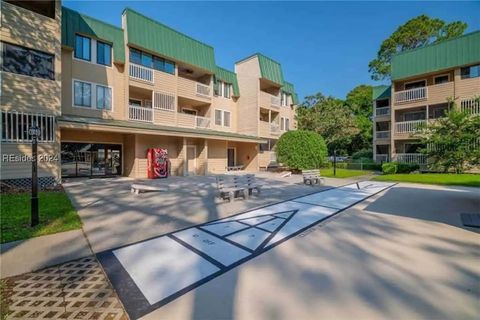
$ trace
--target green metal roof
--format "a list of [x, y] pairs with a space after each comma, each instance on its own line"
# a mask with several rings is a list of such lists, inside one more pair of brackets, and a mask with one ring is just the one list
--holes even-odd
[[128, 8], [124, 11], [127, 21], [127, 31], [128, 43], [157, 53], [168, 58], [199, 67], [215, 74], [216, 68], [214, 57], [214, 51], [212, 47], [190, 37], [158, 22], [139, 13]]
[[456, 38], [444, 41], [424, 47], [397, 54], [393, 56], [391, 65], [392, 69], [392, 80], [396, 80], [422, 74], [439, 71], [459, 66], [480, 62], [480, 31], [476, 31]]
[[391, 97], [391, 86], [383, 85], [379, 85], [381, 86], [377, 86], [373, 87], [372, 94], [372, 96], [373, 100], [377, 100], [386, 99]]
[[62, 14], [61, 31], [62, 45], [72, 48], [75, 46], [75, 34], [78, 33], [95, 37], [106, 41], [112, 43], [113, 51], [113, 57], [114, 61], [124, 63], [125, 61], [125, 49], [123, 33], [123, 29], [117, 27], [80, 13], [62, 6]]
[[205, 138], [214, 139], [219, 139], [226, 138], [238, 141], [246, 141], [258, 143], [263, 143], [267, 142], [265, 139], [254, 136], [230, 132], [211, 130], [205, 129], [176, 127], [161, 125], [150, 123], [144, 123], [122, 120], [118, 120], [97, 118], [62, 115], [63, 116], [57, 118], [59, 122], [76, 123], [86, 125], [101, 125], [129, 129], [140, 129], [150, 131], [157, 134], [167, 134], [170, 132], [175, 134], [196, 135], [200, 135]]
[[239, 95], [240, 97], [240, 92], [236, 73], [223, 68], [218, 66], [216, 66], [215, 77], [219, 80], [232, 84], [233, 88], [233, 95], [238, 97]]
[[285, 92], [291, 95], [292, 96], [292, 100], [294, 104], [298, 104], [298, 95], [295, 93], [294, 86], [292, 83], [285, 81], [284, 81], [282, 89]]
[[258, 57], [260, 68], [262, 78], [269, 80], [277, 84], [282, 85], [284, 84], [283, 72], [280, 64], [272, 59], [261, 54], [257, 52], [256, 56]]

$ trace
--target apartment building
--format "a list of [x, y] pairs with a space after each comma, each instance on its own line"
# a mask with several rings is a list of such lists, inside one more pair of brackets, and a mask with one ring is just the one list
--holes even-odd
[[[3, 50], [2, 77], [23, 77], [33, 82], [25, 91], [11, 95], [26, 101], [32, 97], [39, 101], [38, 82], [56, 83], [55, 105], [50, 100], [53, 96], [45, 91], [45, 110], [35, 104], [24, 105], [24, 101], [14, 101], [5, 109], [2, 100], [2, 153], [28, 154], [30, 147], [25, 131], [30, 124], [18, 120], [24, 117], [23, 112], [31, 114], [34, 120], [42, 110], [41, 123], [50, 140], [40, 140], [42, 148], [50, 147], [39, 153], [61, 155], [57, 162], [48, 161], [40, 164], [40, 176], [57, 181], [62, 177], [88, 177], [120, 175], [144, 179], [147, 175], [147, 149], [155, 147], [168, 149], [171, 175], [197, 175], [223, 173], [230, 167], [241, 167], [246, 171], [255, 171], [272, 163], [275, 142], [282, 133], [295, 127], [295, 106], [297, 98], [292, 84], [284, 81], [281, 65], [260, 53], [236, 63], [234, 72], [216, 65], [214, 48], [130, 9], [124, 9], [121, 28], [63, 7], [57, 2], [51, 1], [55, 6], [55, 48], [39, 48], [55, 55], [55, 80], [33, 79], [33, 75], [19, 75], [18, 70], [10, 70]], [[39, 20], [39, 14], [21, 6], [15, 1], [2, 2], [2, 27], [17, 31], [19, 20], [27, 26]], [[30, 164], [6, 163], [2, 161], [2, 180], [27, 181], [30, 174]], [[41, 43], [35, 39], [41, 35], [33, 26], [31, 32], [19, 32], [12, 38], [23, 39], [23, 46], [32, 49]], [[13, 90], [14, 86], [4, 82], [3, 91]], [[16, 12], [22, 17], [30, 15], [24, 22], [12, 15]], [[16, 55], [12, 61], [19, 61]]]
[[421, 146], [415, 133], [419, 125], [429, 122], [444, 116], [447, 110], [454, 107], [471, 114], [480, 114], [480, 103], [478, 99], [480, 95], [480, 31], [476, 31], [457, 38], [398, 54], [393, 57], [391, 65], [392, 70], [391, 85], [375, 87], [373, 91], [374, 109], [374, 122], [373, 143], [374, 157], [377, 162], [394, 161], [426, 165], [427, 159], [418, 151]]

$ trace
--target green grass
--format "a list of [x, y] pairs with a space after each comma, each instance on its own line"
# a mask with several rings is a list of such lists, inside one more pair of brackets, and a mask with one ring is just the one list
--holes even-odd
[[480, 187], [480, 174], [443, 174], [426, 173], [422, 174], [395, 174], [375, 176], [373, 180], [385, 181], [409, 182], [414, 183], [432, 184], [443, 185], [456, 185], [469, 186]]
[[320, 169], [321, 176], [324, 177], [346, 178], [367, 175], [372, 173], [371, 171], [363, 170], [357, 170], [343, 169], [337, 168], [336, 171], [336, 176], [333, 175], [333, 168], [327, 168], [323, 169]]
[[30, 193], [12, 194], [0, 194], [0, 220], [1, 224], [0, 243], [4, 243], [16, 240], [24, 239], [81, 228], [82, 224], [80, 219], [67, 196], [64, 192], [39, 192], [39, 199], [40, 224], [34, 227], [30, 227]]

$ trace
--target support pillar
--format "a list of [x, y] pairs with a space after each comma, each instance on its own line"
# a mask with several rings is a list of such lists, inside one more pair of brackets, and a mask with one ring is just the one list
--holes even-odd
[[183, 167], [183, 176], [187, 176], [188, 171], [187, 154], [187, 140], [184, 136], [183, 141], [182, 149], [183, 151], [183, 160], [184, 158]]

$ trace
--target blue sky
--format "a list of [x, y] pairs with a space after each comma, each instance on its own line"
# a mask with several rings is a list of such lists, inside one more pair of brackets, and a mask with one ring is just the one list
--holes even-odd
[[293, 83], [301, 99], [307, 95], [320, 92], [342, 98], [355, 86], [361, 84], [382, 84], [371, 80], [368, 71], [368, 62], [374, 58], [382, 40], [389, 36], [399, 25], [420, 14], [425, 14], [448, 21], [461, 20], [469, 24], [468, 31], [480, 30], [480, 2], [359, 2], [229, 2], [215, 2], [115, 1], [63, 1], [65, 6], [110, 23], [121, 26], [121, 12], [127, 6], [172, 27], [214, 47], [217, 65], [232, 70], [235, 62], [256, 52], [261, 52], [282, 63], [285, 79]]

